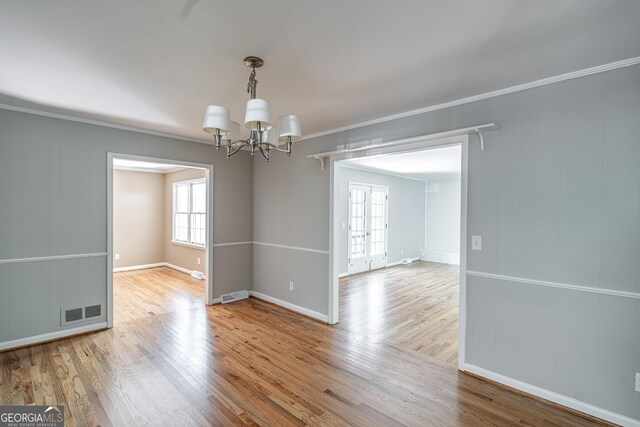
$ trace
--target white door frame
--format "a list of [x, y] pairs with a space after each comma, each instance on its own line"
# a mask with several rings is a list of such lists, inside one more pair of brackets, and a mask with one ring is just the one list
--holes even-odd
[[205, 273], [206, 277], [205, 284], [205, 302], [208, 306], [213, 304], [213, 274], [211, 270], [212, 265], [213, 225], [213, 209], [214, 205], [213, 176], [214, 166], [210, 164], [183, 161], [161, 158], [119, 153], [108, 152], [107, 155], [107, 304], [106, 311], [108, 328], [113, 328], [113, 206], [113, 163], [114, 159], [119, 159], [134, 160], [183, 166], [200, 168], [205, 170], [206, 174], [207, 196], [207, 214], [206, 218], [207, 232], [205, 250]]
[[330, 192], [329, 215], [330, 222], [329, 249], [329, 291], [328, 324], [336, 324], [339, 320], [339, 248], [340, 238], [339, 219], [337, 209], [339, 205], [339, 192], [337, 188], [337, 172], [339, 165], [335, 165], [342, 160], [363, 157], [368, 157], [393, 153], [409, 152], [455, 145], [460, 145], [462, 149], [461, 160], [461, 214], [459, 296], [459, 334], [458, 369], [464, 371], [466, 356], [466, 309], [467, 235], [467, 199], [468, 177], [468, 134], [451, 137], [417, 142], [410, 142], [406, 144], [360, 151], [334, 155], [329, 158]]

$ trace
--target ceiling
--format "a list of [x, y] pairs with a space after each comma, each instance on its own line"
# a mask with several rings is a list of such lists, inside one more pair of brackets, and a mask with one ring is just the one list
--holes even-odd
[[178, 165], [167, 164], [125, 159], [119, 159], [117, 158], [113, 160], [113, 168], [119, 170], [125, 170], [141, 172], [160, 173], [169, 173], [189, 169], [189, 167]]
[[394, 175], [424, 180], [448, 178], [461, 175], [461, 145], [455, 145], [446, 147], [394, 154], [386, 154], [340, 161], [341, 166], [386, 173]]
[[0, 1], [0, 103], [136, 127], [198, 139], [207, 139], [201, 128], [204, 108], [211, 103], [230, 107], [233, 120], [243, 121], [249, 70], [241, 63], [245, 55], [261, 55], [266, 65], [258, 71], [258, 96], [272, 101], [273, 115], [298, 114], [306, 135], [479, 94], [619, 60], [640, 56], [640, 1], [634, 0], [447, 0], [396, 0], [392, 1], [340, 0], [183, 0], [97, 1], [48, 0]]

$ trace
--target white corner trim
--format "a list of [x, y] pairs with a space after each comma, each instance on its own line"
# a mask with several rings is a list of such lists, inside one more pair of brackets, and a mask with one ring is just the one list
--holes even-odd
[[349, 276], [349, 273], [347, 272], [345, 273], [340, 273], [338, 276], [338, 278], [343, 278]]
[[546, 389], [517, 380], [472, 364], [466, 363], [464, 366], [464, 370], [488, 379], [508, 386], [561, 405], [602, 419], [619, 425], [631, 427], [640, 427], [640, 420], [636, 420], [578, 400]]
[[290, 310], [307, 316], [326, 323], [328, 322], [328, 316], [312, 310], [287, 302], [271, 296], [254, 291], [249, 291], [249, 295], [254, 297], [274, 304]]
[[27, 258], [9, 259], [0, 260], [0, 264], [22, 263], [29, 262], [51, 261], [60, 260], [70, 259], [87, 258], [107, 256], [107, 252], [101, 252], [99, 253], [73, 254], [67, 255], [50, 256], [38, 257]]
[[157, 263], [140, 265], [124, 267], [121, 267], [113, 268], [113, 272], [120, 272], [138, 270], [153, 268], [158, 267], [166, 266], [166, 262], [160, 262], [162, 263]]
[[592, 287], [577, 285], [565, 284], [561, 283], [522, 278], [518, 277], [494, 274], [468, 270], [466, 275], [492, 279], [532, 285], [566, 289], [584, 292], [594, 293], [629, 298], [640, 299], [640, 293]]
[[0, 344], [0, 351], [5, 351], [11, 349], [47, 342], [71, 336], [104, 329], [108, 328], [106, 321], [98, 323], [67, 329], [35, 336], [2, 342]]
[[213, 244], [212, 247], [222, 247], [235, 246], [251, 244], [254, 243], [251, 241], [243, 241], [239, 242], [235, 242], [221, 243]]
[[323, 254], [329, 254], [329, 250], [322, 250], [307, 248], [291, 246], [276, 244], [271, 243], [261, 242], [254, 241], [253, 244], [287, 249], [292, 250], [302, 251]]
[[341, 132], [355, 129], [430, 112], [470, 103], [503, 95], [577, 78], [634, 65], [640, 63], [640, 57], [634, 57], [628, 59], [563, 74], [490, 92], [439, 104], [379, 118], [333, 129], [319, 132], [305, 136], [298, 142]]
[[207, 144], [212, 145], [212, 142], [202, 139], [192, 138], [184, 136], [131, 126], [121, 125], [113, 123], [89, 119], [63, 114], [56, 113], [40, 110], [4, 104], [0, 104], [0, 109], [30, 114], [52, 118], [76, 122], [128, 131], [162, 137], [180, 140]]

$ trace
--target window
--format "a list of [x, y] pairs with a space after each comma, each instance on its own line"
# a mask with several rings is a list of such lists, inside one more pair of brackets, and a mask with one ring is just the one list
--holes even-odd
[[206, 181], [200, 180], [177, 182], [173, 184], [173, 242], [205, 247], [206, 237]]

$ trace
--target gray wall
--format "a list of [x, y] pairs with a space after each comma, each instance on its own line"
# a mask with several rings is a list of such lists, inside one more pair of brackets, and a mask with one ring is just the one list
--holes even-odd
[[[107, 152], [127, 153], [214, 164], [214, 243], [251, 241], [251, 161], [243, 153], [230, 162], [208, 145], [4, 110], [0, 110], [0, 260], [106, 252], [107, 208]], [[106, 302], [106, 256], [63, 260], [23, 262], [0, 262], [0, 343], [60, 330], [60, 306], [75, 307]], [[250, 287], [251, 279], [250, 268], [238, 268], [236, 259], [251, 260], [251, 245], [216, 247], [213, 252], [214, 295]]]
[[[481, 152], [475, 136], [470, 136], [467, 245], [471, 235], [483, 235], [483, 251], [468, 251], [468, 270], [570, 284], [596, 289], [610, 289], [635, 293], [629, 296], [602, 295], [594, 292], [563, 289], [468, 275], [467, 362], [640, 420], [640, 394], [633, 391], [633, 374], [640, 371], [640, 225], [640, 135], [636, 127], [640, 113], [640, 66], [633, 66], [446, 109], [311, 139], [297, 144], [291, 159], [275, 155], [271, 163], [254, 162], [254, 240], [317, 249], [328, 250], [329, 222], [329, 172], [322, 172], [317, 161], [304, 156], [329, 150], [341, 144], [379, 138], [387, 141], [496, 121], [503, 129], [486, 134], [486, 151]], [[254, 251], [254, 287], [260, 291], [326, 314], [328, 295], [328, 254], [310, 254], [302, 258], [298, 249], [271, 250], [267, 246]], [[284, 289], [288, 277], [306, 277], [303, 289], [292, 295]]]
[[[338, 223], [349, 224], [348, 211], [348, 194], [350, 181], [385, 186], [389, 187], [388, 216], [388, 263], [398, 262], [403, 258], [417, 258], [424, 244], [425, 226], [425, 183], [421, 181], [403, 178], [367, 171], [344, 167], [338, 167], [336, 178], [338, 182], [338, 196], [340, 203], [337, 208], [339, 213]], [[339, 273], [346, 273], [348, 261], [348, 227], [340, 231], [340, 242], [338, 247], [340, 254]]]

